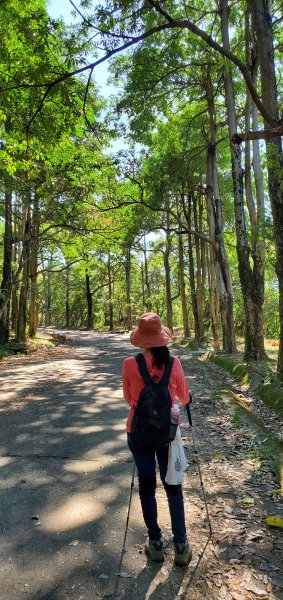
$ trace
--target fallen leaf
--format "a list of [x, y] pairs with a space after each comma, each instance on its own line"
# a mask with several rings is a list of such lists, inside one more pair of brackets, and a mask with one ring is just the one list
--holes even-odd
[[219, 591], [220, 596], [224, 598], [226, 597], [227, 591], [227, 587], [224, 585], [222, 585]]
[[79, 544], [79, 540], [76, 539], [76, 540], [71, 541], [69, 544], [69, 546], [75, 546], [75, 547]]
[[231, 591], [231, 595], [233, 599], [234, 600], [243, 600], [243, 598], [242, 594], [237, 593], [239, 592]]
[[264, 536], [264, 532], [261, 530], [256, 530], [258, 531], [251, 532], [247, 534], [247, 541], [249, 542], [259, 540], [263, 538]]
[[223, 540], [228, 537], [235, 535], [239, 536], [243, 535], [246, 531], [246, 529], [245, 528], [241, 528], [237, 529], [228, 528], [221, 532], [218, 539], [221, 540]]
[[241, 585], [248, 591], [250, 591], [257, 596], [261, 598], [266, 598], [268, 597], [268, 593], [264, 590], [262, 590], [254, 585], [250, 583], [245, 583]]
[[229, 559], [229, 563], [233, 565], [238, 565], [242, 564], [240, 559], [232, 558], [233, 559]]
[[249, 582], [250, 582], [252, 575], [250, 571], [246, 570], [243, 573], [243, 577], [244, 581]]
[[276, 527], [283, 528], [283, 519], [277, 516], [269, 516], [268, 518], [267, 516], [266, 522], [268, 525]]
[[254, 502], [254, 498], [248, 497], [244, 498], [243, 498], [241, 502], [244, 504], [249, 505], [254, 505], [255, 501]]
[[212, 548], [214, 553], [216, 557], [217, 558], [218, 558], [220, 553], [219, 550], [219, 544], [217, 543], [215, 544], [213, 544]]

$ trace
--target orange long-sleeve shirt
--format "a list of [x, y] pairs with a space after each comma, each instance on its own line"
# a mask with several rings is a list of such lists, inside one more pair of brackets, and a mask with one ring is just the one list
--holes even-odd
[[[131, 433], [131, 423], [134, 412], [137, 406], [139, 395], [145, 384], [140, 373], [135, 357], [129, 357], [124, 360], [122, 372], [123, 390], [125, 400], [129, 403], [130, 409], [126, 425], [127, 432]], [[189, 402], [189, 390], [183, 371], [181, 364], [178, 358], [174, 356], [174, 361], [169, 381], [168, 388], [173, 404], [178, 400], [184, 405]], [[165, 367], [163, 366], [161, 370], [153, 366], [153, 356], [149, 354], [145, 356], [148, 371], [151, 377], [158, 381], [163, 375]]]

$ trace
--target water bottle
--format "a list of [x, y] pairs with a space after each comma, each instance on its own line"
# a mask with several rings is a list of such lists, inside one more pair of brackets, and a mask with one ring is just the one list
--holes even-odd
[[172, 405], [171, 410], [170, 424], [169, 437], [169, 441], [173, 441], [176, 435], [177, 428], [179, 423], [180, 410], [180, 406], [179, 403], [176, 403]]

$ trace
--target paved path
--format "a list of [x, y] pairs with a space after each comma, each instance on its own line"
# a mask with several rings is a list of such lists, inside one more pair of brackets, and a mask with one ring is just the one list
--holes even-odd
[[[144, 556], [145, 529], [142, 521], [137, 489], [134, 490], [128, 538], [121, 571], [117, 577], [125, 528], [133, 463], [126, 445], [125, 424], [127, 409], [121, 390], [121, 369], [123, 358], [136, 351], [128, 342], [127, 336], [81, 332], [68, 332], [75, 346], [46, 354], [46, 358], [21, 358], [1, 363], [0, 384], [0, 600], [93, 600], [100, 598], [135, 600], [251, 600], [258, 597], [278, 600], [282, 597], [283, 581], [280, 575], [282, 550], [278, 531], [271, 531], [265, 524], [266, 514], [280, 513], [279, 497], [270, 498], [270, 492], [280, 486], [268, 462], [257, 458], [267, 441], [259, 437], [250, 425], [238, 424], [236, 430], [222, 383], [195, 357], [184, 353], [180, 356], [194, 396], [193, 413], [196, 425], [196, 437], [214, 532], [214, 546], [208, 542], [208, 529], [196, 463], [191, 460], [184, 487], [185, 505], [189, 534], [194, 550], [193, 560], [189, 568], [174, 567], [167, 501], [161, 485], [157, 491], [160, 521], [165, 537], [165, 565], [155, 565]], [[192, 458], [192, 443], [185, 421], [182, 430], [188, 454]]]
[[121, 367], [123, 358], [132, 352], [125, 337], [82, 333], [71, 335], [79, 345], [70, 355], [58, 360], [20, 362], [1, 373], [1, 429], [0, 448], [1, 508], [0, 545], [2, 554], [0, 600], [92, 599], [113, 589], [113, 576], [118, 567], [132, 467], [131, 458], [125, 443], [125, 423], [127, 408], [122, 398], [121, 385]]

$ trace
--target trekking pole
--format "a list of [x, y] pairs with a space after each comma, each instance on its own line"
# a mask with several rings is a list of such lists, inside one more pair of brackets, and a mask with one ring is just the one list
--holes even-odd
[[126, 541], [127, 537], [129, 520], [130, 514], [131, 505], [133, 489], [134, 488], [135, 466], [135, 462], [134, 464], [131, 482], [130, 490], [130, 494], [128, 508], [124, 537], [120, 558], [116, 580], [113, 596], [115, 598], [116, 596], [118, 585], [123, 559], [125, 552]]
[[[208, 510], [207, 500], [206, 498], [206, 494], [203, 482], [198, 455], [195, 442], [193, 429], [192, 425], [192, 421], [189, 403], [187, 404], [186, 405], [186, 410], [190, 427], [190, 429], [192, 437], [194, 452], [195, 457], [197, 465], [200, 481], [201, 486], [205, 505], [208, 522], [210, 536], [214, 535], [213, 534], [212, 527]], [[190, 393], [190, 399], [192, 402], [192, 397]]]

